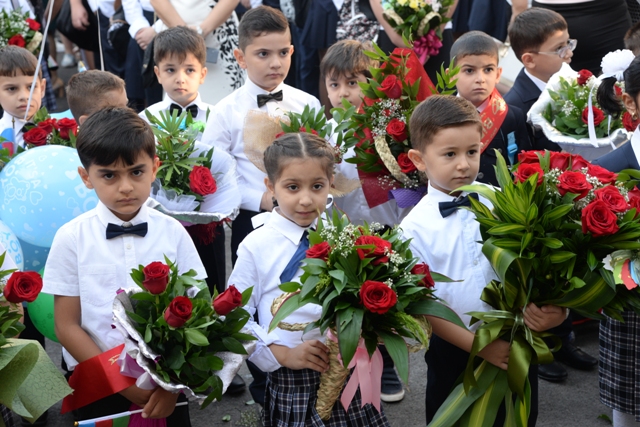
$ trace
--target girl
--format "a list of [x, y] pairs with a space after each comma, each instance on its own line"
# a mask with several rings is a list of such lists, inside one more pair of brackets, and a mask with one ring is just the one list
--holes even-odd
[[[304, 426], [389, 426], [384, 413], [379, 413], [370, 403], [361, 408], [360, 392], [356, 393], [347, 413], [339, 402], [334, 405], [331, 419], [323, 423], [315, 409], [321, 373], [328, 369], [328, 350], [318, 329], [306, 333], [286, 331], [278, 328], [270, 333], [266, 332], [273, 317], [271, 311], [272, 302], [283, 293], [277, 286], [301, 276], [300, 264], [309, 245], [307, 235], [309, 229], [315, 225], [318, 217], [325, 209], [333, 181], [334, 151], [324, 139], [308, 133], [288, 133], [279, 138], [265, 151], [264, 160], [267, 176], [265, 183], [274, 200], [275, 210], [254, 217], [254, 226], [262, 226], [249, 234], [239, 246], [237, 262], [228, 282], [243, 291], [253, 285], [253, 293], [246, 308], [252, 315], [257, 311], [259, 325], [255, 323], [248, 325], [259, 339], [257, 349], [249, 359], [263, 371], [268, 372], [265, 401], [263, 408], [263, 422], [265, 427]], [[307, 305], [290, 316], [286, 322], [307, 323], [319, 318], [321, 306]]]
[[[599, 372], [600, 394], [601, 401], [613, 410], [613, 427], [637, 426], [636, 421], [640, 421], [640, 408], [637, 404], [640, 388], [638, 377], [640, 373], [640, 359], [636, 356], [640, 350], [640, 340], [637, 335], [637, 330], [640, 325], [640, 317], [631, 311], [623, 313], [624, 323], [607, 317], [600, 323], [600, 355]], [[640, 110], [640, 57], [636, 57], [624, 72], [624, 83], [625, 91], [622, 95], [622, 105], [613, 88], [617, 80], [615, 76], [603, 79], [597, 94], [598, 102], [607, 114], [621, 115], [623, 104], [636, 126], [638, 122], [638, 114]], [[640, 129], [636, 128], [630, 142], [592, 162], [614, 172], [618, 172], [624, 169], [640, 169]]]

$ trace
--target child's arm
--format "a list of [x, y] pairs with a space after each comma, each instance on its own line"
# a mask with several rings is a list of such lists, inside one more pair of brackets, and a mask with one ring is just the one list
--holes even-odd
[[567, 317], [567, 309], [565, 308], [553, 305], [545, 305], [541, 307], [536, 306], [534, 303], [529, 303], [523, 311], [525, 325], [531, 329], [538, 332], [542, 332], [557, 326], [561, 324]]
[[329, 349], [321, 342], [317, 340], [312, 340], [303, 343], [293, 348], [275, 344], [272, 344], [268, 346], [278, 362], [283, 366], [294, 370], [309, 369], [322, 373], [328, 369], [329, 365]]

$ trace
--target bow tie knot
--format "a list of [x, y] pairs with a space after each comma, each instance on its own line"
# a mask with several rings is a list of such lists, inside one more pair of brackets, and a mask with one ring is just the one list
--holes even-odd
[[[192, 118], [194, 119], [197, 117], [198, 113], [198, 106], [194, 104], [193, 104], [186, 107], [185, 110], [190, 113]], [[182, 115], [183, 108], [179, 105], [175, 103], [172, 103], [169, 108], [171, 114], [175, 110], [177, 111], [178, 117], [181, 113]]]
[[261, 94], [257, 95], [257, 99], [258, 107], [262, 107], [263, 106], [267, 103], [271, 101], [282, 101], [283, 99], [283, 92], [281, 89], [280, 91], [269, 94]]
[[440, 212], [443, 218], [445, 218], [452, 214], [461, 207], [470, 207], [471, 203], [469, 197], [475, 198], [473, 199], [478, 200], [478, 195], [475, 193], [471, 193], [465, 196], [460, 196], [453, 200], [448, 202], [439, 202], [439, 208]]
[[[122, 226], [111, 223], [109, 223], [106, 229], [106, 238], [111, 239], [126, 234], [132, 234], [137, 235], [143, 237], [147, 234], [148, 230], [148, 224], [146, 222], [135, 225]], [[123, 224], [127, 225], [128, 223]]]

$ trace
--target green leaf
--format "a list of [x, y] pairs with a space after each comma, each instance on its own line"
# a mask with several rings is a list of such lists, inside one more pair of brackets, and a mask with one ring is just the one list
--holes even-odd
[[515, 224], [502, 224], [504, 225], [495, 226], [489, 229], [487, 232], [492, 235], [503, 235], [520, 232], [526, 229], [523, 225]]
[[393, 360], [400, 377], [405, 383], [408, 383], [408, 352], [407, 345], [403, 338], [399, 335], [380, 330], [379, 329], [378, 334], [382, 339], [389, 354]]
[[554, 238], [537, 238], [536, 240], [546, 246], [552, 249], [558, 249], [562, 247], [563, 245], [562, 241], [559, 240]]
[[432, 316], [444, 319], [461, 327], [467, 329], [466, 325], [463, 323], [458, 314], [446, 305], [438, 301], [430, 299], [420, 301], [411, 303], [405, 308], [405, 313], [415, 316], [421, 315]]
[[301, 307], [307, 304], [307, 302], [300, 302], [300, 294], [295, 294], [290, 296], [285, 300], [276, 313], [271, 322], [269, 328], [269, 332], [273, 331], [277, 327], [279, 323], [295, 311]]
[[[351, 361], [356, 351], [361, 333], [364, 310], [359, 308], [353, 308], [337, 313], [336, 317], [337, 325], [338, 340], [340, 352], [344, 366], [347, 367]], [[346, 322], [349, 317], [350, 321]]]
[[209, 342], [206, 336], [200, 331], [196, 329], [190, 328], [186, 328], [184, 331], [186, 340], [194, 345], [203, 347], [209, 345]]
[[223, 336], [222, 341], [225, 347], [230, 351], [237, 354], [247, 354], [246, 350], [242, 344], [241, 342], [234, 338], [230, 337], [224, 337]]
[[562, 263], [576, 256], [576, 254], [572, 252], [566, 251], [559, 251], [552, 253], [549, 258], [551, 262], [552, 263], [556, 264], [558, 263]]
[[295, 282], [287, 282], [280, 285], [279, 286], [280, 289], [284, 292], [288, 293], [292, 293], [297, 291], [301, 289], [301, 287], [299, 283]]

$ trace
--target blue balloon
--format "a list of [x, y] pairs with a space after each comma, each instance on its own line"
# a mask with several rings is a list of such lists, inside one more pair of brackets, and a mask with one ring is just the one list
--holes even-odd
[[17, 237], [9, 227], [0, 220], [0, 242], [7, 252], [12, 258], [19, 270], [24, 270], [24, 259], [22, 247]]
[[65, 223], [96, 206], [99, 201], [94, 191], [87, 189], [76, 171], [81, 164], [76, 150], [68, 147], [53, 145], [47, 145], [30, 149], [13, 158], [0, 172], [0, 219], [23, 241], [41, 247], [50, 247], [56, 232]]
[[50, 249], [51, 248], [36, 246], [31, 244], [20, 240], [24, 261], [24, 271], [40, 271], [45, 265]]

